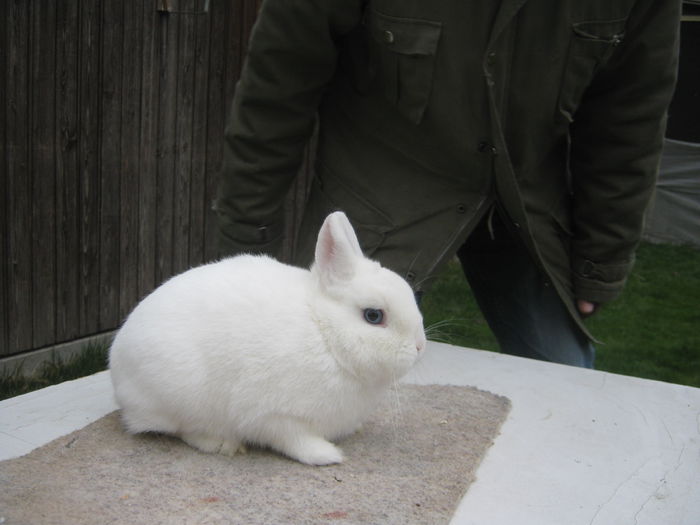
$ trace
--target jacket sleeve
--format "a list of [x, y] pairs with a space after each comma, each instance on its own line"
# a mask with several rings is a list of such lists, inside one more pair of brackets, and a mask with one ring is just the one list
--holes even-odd
[[247, 58], [235, 92], [232, 108], [225, 131], [223, 168], [221, 174], [216, 208], [219, 227], [219, 249], [225, 255], [243, 252], [279, 255], [284, 227], [283, 203], [287, 192], [301, 165], [306, 144], [312, 132], [316, 113], [325, 87], [334, 73], [337, 53], [336, 40], [360, 23], [362, 0], [264, 0], [252, 33]]
[[675, 87], [679, 39], [680, 0], [640, 0], [631, 13], [620, 41], [609, 59], [596, 75], [576, 112], [571, 129], [571, 150], [570, 165], [573, 188], [574, 239], [572, 245], [572, 266], [574, 293], [576, 297], [594, 302], [605, 302], [614, 298], [621, 292], [632, 265], [635, 251], [641, 236], [644, 212], [654, 189], [665, 129], [665, 116]]

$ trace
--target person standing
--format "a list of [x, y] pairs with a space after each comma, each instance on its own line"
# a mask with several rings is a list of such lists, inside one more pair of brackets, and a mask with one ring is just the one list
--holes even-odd
[[318, 122], [318, 142], [314, 176], [294, 255], [294, 263], [306, 266], [311, 260], [313, 239], [325, 215], [339, 208], [348, 214], [366, 254], [407, 278], [419, 297], [449, 258], [458, 256], [478, 302], [504, 353], [592, 368], [595, 352], [583, 318], [620, 294], [632, 266], [646, 208], [655, 183], [669, 105], [676, 79], [680, 9], [679, 0], [614, 0], [582, 2], [574, 0], [439, 0], [264, 0], [255, 26], [225, 133], [225, 155], [217, 207], [222, 254], [248, 252], [279, 255], [283, 229], [283, 200], [302, 162], [304, 148]]

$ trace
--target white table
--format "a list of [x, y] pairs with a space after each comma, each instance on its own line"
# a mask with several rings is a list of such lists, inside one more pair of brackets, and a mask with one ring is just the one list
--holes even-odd
[[[476, 386], [510, 398], [513, 406], [500, 434], [477, 472], [478, 478], [460, 503], [452, 524], [467, 525], [700, 525], [700, 389], [551, 364], [431, 342], [423, 360], [411, 372], [405, 381], [420, 384], [438, 383]], [[15, 457], [92, 422], [115, 409], [108, 373], [104, 372], [0, 402], [0, 459]]]

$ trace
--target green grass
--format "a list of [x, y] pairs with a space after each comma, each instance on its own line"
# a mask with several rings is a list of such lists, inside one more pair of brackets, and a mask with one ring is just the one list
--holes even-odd
[[[607, 305], [587, 321], [589, 328], [602, 343], [597, 345], [596, 369], [610, 372], [700, 387], [700, 250], [686, 246], [655, 245], [643, 243], [638, 250], [637, 261], [624, 292], [619, 299]], [[473, 299], [458, 264], [454, 262], [449, 264], [423, 302], [425, 324], [428, 328], [429, 338], [454, 344], [487, 350], [497, 350], [498, 346]]]
[[81, 351], [71, 359], [67, 360], [56, 358], [44, 363], [36, 376], [29, 378], [23, 376], [20, 370], [5, 372], [0, 379], [0, 400], [19, 395], [58, 383], [90, 375], [106, 369], [107, 363], [108, 348], [106, 344], [90, 343], [83, 347]]
[[[610, 372], [700, 387], [700, 249], [684, 246], [656, 245], [643, 243], [638, 251], [637, 262], [622, 296], [588, 320], [589, 329], [604, 343], [597, 345], [596, 369]], [[429, 339], [496, 352], [498, 345], [475, 303], [458, 263], [454, 262], [447, 266], [423, 301], [423, 311]], [[69, 361], [56, 360], [45, 363], [38, 377], [27, 380], [15, 371], [0, 377], [0, 400], [56, 383], [92, 374], [105, 369], [107, 362], [107, 345], [92, 344], [86, 346], [79, 355]]]
[[700, 250], [689, 247], [644, 244], [640, 247], [636, 264], [623, 296], [590, 319], [589, 327], [605, 344], [598, 346], [597, 368], [618, 373], [700, 387]]

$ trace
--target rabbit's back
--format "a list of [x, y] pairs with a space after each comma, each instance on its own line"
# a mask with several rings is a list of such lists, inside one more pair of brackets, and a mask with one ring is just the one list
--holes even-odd
[[278, 326], [288, 328], [299, 322], [303, 315], [298, 306], [304, 304], [308, 288], [309, 271], [280, 263], [268, 257], [245, 255], [194, 268], [167, 281], [145, 298], [130, 314], [115, 340], [114, 351], [127, 353], [135, 346], [146, 347], [139, 351], [139, 358], [149, 355], [165, 358], [173, 353], [172, 349], [188, 344], [196, 344], [200, 354], [206, 349], [222, 349], [226, 341], [251, 340]]

